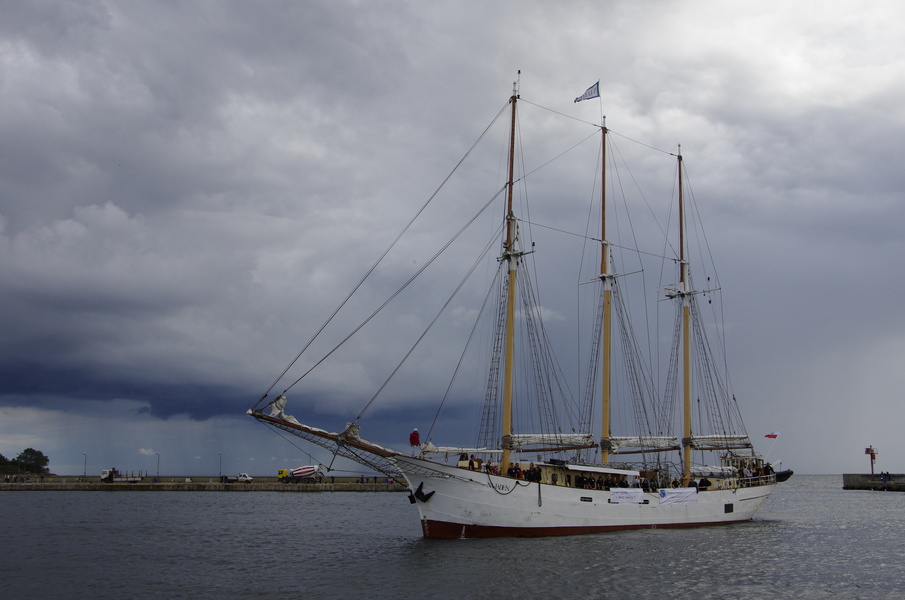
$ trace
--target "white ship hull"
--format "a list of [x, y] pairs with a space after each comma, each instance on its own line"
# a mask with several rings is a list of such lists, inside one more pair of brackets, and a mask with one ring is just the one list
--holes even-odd
[[582, 534], [644, 528], [681, 528], [735, 523], [750, 520], [776, 485], [771, 484], [731, 489], [702, 491], [694, 495], [692, 502], [665, 505], [657, 492], [643, 493], [645, 503], [612, 503], [610, 491], [585, 489], [525, 481], [457, 468], [420, 459], [396, 456], [394, 462], [405, 476], [419, 510], [424, 537], [430, 538], [461, 538], [509, 536], [526, 537]]

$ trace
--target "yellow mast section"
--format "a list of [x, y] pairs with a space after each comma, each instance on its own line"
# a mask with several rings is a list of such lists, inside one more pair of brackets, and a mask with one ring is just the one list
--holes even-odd
[[518, 96], [517, 81], [513, 87], [513, 93], [510, 99], [511, 111], [511, 123], [508, 174], [508, 191], [506, 215], [506, 235], [504, 257], [508, 264], [508, 281], [504, 351], [504, 380], [503, 401], [502, 452], [500, 466], [501, 474], [506, 473], [509, 467], [512, 442], [512, 411], [514, 346], [515, 308], [515, 300], [517, 280], [517, 257], [514, 246], [517, 236], [517, 225], [513, 210], [514, 155], [515, 149], [516, 105]]
[[691, 479], [692, 434], [691, 411], [691, 379], [690, 356], [690, 310], [691, 294], [687, 260], [685, 256], [684, 223], [684, 205], [682, 173], [683, 169], [681, 151], [678, 155], [678, 176], [680, 248], [680, 296], [682, 300], [682, 338], [683, 372], [683, 421], [684, 425], [683, 438], [683, 485], [687, 487]]
[[611, 279], [608, 275], [608, 268], [610, 260], [610, 250], [606, 235], [606, 141], [607, 129], [604, 124], [601, 129], [602, 137], [601, 214], [601, 232], [600, 275], [603, 285], [603, 314], [602, 351], [601, 400], [602, 411], [601, 434], [601, 463], [606, 465], [609, 461], [609, 451], [611, 408], [611, 334], [612, 284]]

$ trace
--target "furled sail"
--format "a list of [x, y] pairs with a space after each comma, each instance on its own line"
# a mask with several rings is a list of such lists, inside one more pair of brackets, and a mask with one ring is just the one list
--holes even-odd
[[679, 445], [678, 437], [672, 436], [614, 436], [603, 442], [613, 452], [617, 452], [621, 449], [626, 448], [674, 449]]
[[485, 454], [498, 455], [502, 454], [502, 449], [497, 449], [454, 446], [436, 446], [430, 442], [422, 444], [421, 449], [421, 454], [436, 454], [453, 455], [451, 456], [466, 454], [466, 455], [479, 454]]
[[298, 425], [301, 425], [293, 416], [285, 414], [284, 410], [287, 402], [287, 399], [285, 395], [281, 394], [270, 404], [271, 411], [270, 416]]
[[[596, 447], [596, 443], [592, 434], [536, 434], [513, 434], [510, 438], [510, 450], [514, 451], [529, 450], [537, 446], [570, 448], [579, 448]], [[438, 447], [429, 442], [422, 445], [421, 450], [422, 454], [444, 454], [448, 455], [463, 454], [488, 454], [497, 455], [502, 454], [502, 450], [483, 447], [479, 448], [475, 447], [445, 446]]]
[[511, 445], [512, 449], [517, 450], [536, 445], [574, 447], [597, 446], [594, 437], [590, 434], [513, 434], [511, 437]]
[[730, 466], [721, 465], [709, 465], [705, 466], [697, 466], [693, 468], [692, 473], [693, 477], [719, 477], [726, 478], [733, 477], [736, 473], [736, 469]]
[[752, 443], [747, 435], [706, 435], [702, 436], [692, 436], [692, 447], [696, 449], [715, 448], [748, 448], [752, 447]]

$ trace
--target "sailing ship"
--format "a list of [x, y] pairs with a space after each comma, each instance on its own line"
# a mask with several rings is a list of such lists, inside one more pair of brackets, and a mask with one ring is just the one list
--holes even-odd
[[[334, 458], [343, 457], [392, 478], [406, 481], [425, 538], [456, 538], [572, 535], [642, 528], [678, 528], [735, 523], [750, 520], [776, 486], [776, 476], [769, 464], [757, 453], [741, 421], [740, 412], [706, 334], [698, 300], [719, 290], [694, 288], [688, 252], [684, 167], [681, 153], [667, 153], [676, 158], [678, 239], [670, 260], [675, 266], [675, 282], [658, 290], [657, 303], [667, 300], [677, 308], [668, 360], [661, 366], [664, 391], [657, 392], [655, 368], [632, 339], [631, 313], [640, 311], [622, 293], [622, 281], [633, 273], [618, 273], [607, 226], [608, 129], [604, 118], [593, 128], [602, 138], [594, 162], [599, 170], [598, 235], [585, 236], [594, 246], [593, 277], [575, 287], [593, 287], [593, 318], [579, 328], [588, 341], [587, 366], [578, 376], [584, 381], [582, 396], [565, 413], [555, 407], [557, 401], [571, 393], [556, 359], [548, 356], [551, 344], [534, 288], [526, 282], [535, 271], [527, 263], [535, 249], [525, 238], [528, 221], [515, 213], [514, 189], [526, 177], [517, 177], [519, 81], [500, 115], [509, 115], [506, 179], [493, 197], [504, 203], [495, 259], [499, 276], [491, 278], [495, 310], [483, 310], [493, 323], [488, 364], [482, 371], [483, 411], [474, 442], [435, 446], [432, 433], [410, 453], [367, 440], [361, 430], [363, 411], [338, 432], [301, 423], [286, 412], [287, 390], [303, 380], [310, 369], [271, 400], [270, 394], [289, 372], [289, 366], [247, 413], [261, 423], [328, 449]], [[352, 338], [372, 317], [366, 317], [344, 340]], [[596, 436], [591, 423], [598, 410], [600, 427]], [[615, 407], [620, 399], [632, 406], [621, 413]], [[408, 359], [425, 336], [421, 335], [406, 355]], [[522, 405], [537, 403], [528, 417]], [[465, 370], [461, 361], [456, 364], [456, 375]], [[613, 435], [616, 427], [627, 429], [623, 435]], [[320, 365], [326, 356], [308, 363]]]

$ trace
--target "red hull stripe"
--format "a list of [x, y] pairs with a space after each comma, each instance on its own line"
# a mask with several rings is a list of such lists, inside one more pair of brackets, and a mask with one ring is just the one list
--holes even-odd
[[638, 529], [651, 529], [655, 528], [670, 529], [676, 529], [735, 524], [742, 521], [734, 521], [715, 523], [701, 523], [650, 525], [553, 527], [502, 527], [475, 525], [467, 525], [430, 520], [421, 520], [424, 538], [437, 539], [450, 539], [504, 537], [538, 537], [580, 535]]

